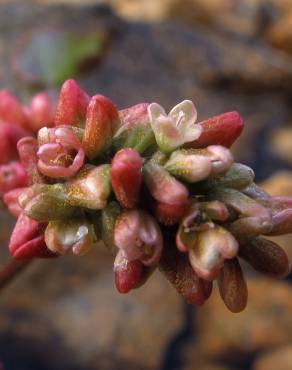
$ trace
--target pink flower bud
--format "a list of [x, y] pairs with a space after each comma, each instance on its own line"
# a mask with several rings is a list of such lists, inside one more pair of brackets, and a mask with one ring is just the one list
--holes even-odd
[[1, 153], [0, 164], [4, 164], [11, 160], [15, 160], [17, 157], [17, 142], [22, 138], [26, 136], [30, 136], [30, 133], [23, 128], [14, 123], [2, 122], [0, 120], [0, 149]]
[[30, 106], [26, 107], [26, 112], [29, 119], [29, 127], [32, 132], [36, 132], [44, 126], [49, 127], [53, 126], [54, 116], [54, 109], [50, 98], [48, 94], [44, 93], [40, 93], [35, 95], [31, 101]]
[[212, 201], [208, 202], [201, 202], [199, 203], [201, 211], [205, 212], [207, 216], [216, 221], [225, 221], [228, 219], [229, 213], [227, 208], [224, 203], [223, 203], [219, 201]]
[[232, 312], [237, 313], [243, 311], [246, 307], [248, 295], [247, 286], [239, 263], [236, 257], [235, 259], [225, 261], [218, 280], [219, 291], [222, 299], [228, 309]]
[[116, 287], [119, 293], [123, 293], [124, 294], [129, 292], [130, 290], [135, 289], [140, 282], [142, 278], [143, 274], [143, 269], [144, 267], [141, 261], [137, 260], [130, 261], [126, 259], [123, 255], [122, 251], [119, 251], [116, 256], [114, 264], [115, 282]]
[[31, 137], [24, 137], [17, 143], [17, 147], [19, 155], [20, 161], [22, 165], [26, 171], [28, 179], [28, 184], [30, 185], [36, 183], [43, 183], [43, 177], [39, 173], [37, 167], [37, 163], [38, 159], [37, 156], [38, 144], [36, 139]]
[[56, 111], [55, 122], [55, 126], [66, 125], [83, 126], [85, 121], [86, 113], [90, 98], [77, 84], [75, 81], [71, 79], [64, 82], [64, 83], [61, 89]]
[[161, 259], [159, 265], [160, 270], [174, 287], [183, 297], [187, 303], [195, 305], [202, 305], [210, 295], [212, 288], [212, 283], [199, 278], [192, 268], [186, 255], [181, 253], [172, 245], [167, 245], [165, 248]]
[[28, 123], [28, 119], [21, 105], [16, 98], [12, 95], [6, 90], [1, 90], [0, 93], [0, 121], [3, 121], [19, 125], [26, 128]]
[[187, 188], [181, 183], [172, 176], [161, 166], [150, 161], [144, 165], [143, 170], [143, 178], [152, 196], [159, 202], [171, 205], [174, 204], [184, 204], [187, 202], [189, 194]]
[[168, 160], [165, 165], [165, 169], [173, 175], [182, 179], [187, 182], [193, 183], [201, 181], [207, 178], [211, 174], [212, 170], [212, 163], [210, 159], [206, 154], [206, 152], [202, 152], [198, 150], [195, 151], [191, 150], [186, 150], [178, 150], [173, 152]]
[[138, 152], [132, 149], [127, 148], [123, 149], [116, 153], [112, 161], [110, 173], [110, 178], [114, 193], [121, 206], [127, 208], [133, 208], [138, 200], [140, 189], [142, 181], [142, 175], [141, 171], [142, 167], [142, 160]]
[[5, 193], [16, 188], [23, 187], [24, 187], [28, 184], [28, 180], [26, 172], [22, 165], [18, 162], [10, 162], [9, 164], [0, 166], [0, 193]]
[[153, 266], [157, 264], [160, 258], [163, 246], [163, 238], [159, 226], [153, 218], [145, 212], [136, 210], [131, 210], [129, 211], [124, 211], [118, 218], [116, 222], [114, 234], [114, 241], [116, 246], [121, 249], [125, 258], [130, 261], [138, 259], [146, 266]]
[[110, 146], [112, 139], [113, 134], [116, 129], [118, 120], [119, 120], [118, 112], [114, 105], [110, 100], [105, 97], [101, 95], [97, 95], [91, 98], [87, 111], [84, 136], [82, 144], [87, 156], [92, 159], [94, 158], [106, 150]]
[[233, 157], [231, 153], [228, 149], [223, 146], [215, 145], [211, 145], [213, 146], [208, 146], [206, 149], [208, 156], [211, 161], [212, 167], [212, 171], [210, 172], [214, 175], [225, 173], [231, 166], [233, 162]]
[[228, 148], [233, 144], [240, 135], [243, 129], [243, 121], [241, 117], [238, 112], [234, 111], [235, 112], [228, 112], [208, 119], [199, 123], [202, 128], [202, 132], [199, 138], [190, 143], [185, 145], [186, 147], [193, 148], [204, 148], [210, 145], [221, 145]]
[[18, 199], [21, 194], [27, 189], [25, 188], [18, 188], [11, 190], [3, 195], [3, 200], [4, 204], [6, 205], [10, 213], [17, 218], [19, 217], [19, 216], [23, 211], [19, 204]]
[[[49, 143], [41, 145], [37, 153], [39, 159], [37, 165], [39, 172], [45, 176], [55, 178], [68, 178], [74, 176], [80, 169], [83, 166], [85, 158], [85, 154], [80, 142], [74, 131], [69, 127], [57, 127], [59, 128], [49, 129], [51, 132], [48, 134], [55, 138]], [[73, 151], [77, 152], [75, 156], [71, 155]]]
[[51, 221], [46, 228], [45, 233], [45, 241], [47, 246], [52, 252], [57, 253], [61, 255], [65, 255], [73, 253], [75, 255], [84, 255], [92, 246], [96, 239], [94, 231], [93, 225], [88, 222], [85, 218], [80, 218], [63, 221]]
[[9, 248], [10, 253], [14, 258], [19, 259], [28, 259], [36, 257], [44, 258], [57, 256], [48, 249], [45, 243], [43, 234], [44, 230], [44, 225], [37, 222], [28, 217], [23, 214], [21, 214], [18, 219], [15, 226], [10, 239]]
[[225, 259], [230, 259], [236, 256], [238, 251], [238, 244], [234, 237], [228, 231], [221, 227], [215, 225], [215, 227], [198, 233], [193, 245], [191, 247], [189, 251], [189, 260], [192, 267], [199, 277], [208, 280], [212, 280], [217, 277]]

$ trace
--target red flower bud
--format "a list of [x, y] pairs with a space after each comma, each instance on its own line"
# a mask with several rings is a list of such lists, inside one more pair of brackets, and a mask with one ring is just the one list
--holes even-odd
[[83, 126], [85, 121], [86, 113], [90, 98], [77, 84], [73, 79], [64, 82], [63, 86], [62, 86], [57, 106], [55, 120], [55, 126], [64, 125], [68, 125]]
[[12, 95], [6, 90], [1, 90], [0, 93], [0, 121], [3, 121], [16, 124], [21, 126], [23, 127], [27, 127], [28, 122], [28, 118], [23, 109], [21, 105], [16, 98]]
[[115, 283], [117, 290], [121, 293], [127, 293], [131, 290], [135, 288], [139, 284], [143, 274], [143, 265], [141, 261], [137, 260], [130, 261], [126, 259], [123, 255], [122, 251], [119, 251], [117, 255], [114, 263]]
[[49, 250], [46, 245], [44, 239], [44, 225], [39, 223], [23, 214], [21, 214], [18, 219], [15, 226], [10, 239], [9, 248], [10, 253], [14, 258], [19, 259], [28, 259], [36, 257], [44, 258], [53, 257], [57, 256]]
[[6, 205], [10, 213], [17, 218], [19, 217], [19, 216], [22, 212], [23, 211], [19, 204], [18, 199], [21, 193], [22, 194], [25, 190], [27, 188], [16, 188], [4, 194], [3, 199], [4, 204]]
[[54, 114], [55, 113], [53, 107], [51, 100], [48, 94], [44, 93], [40, 93], [35, 95], [31, 101], [30, 106], [25, 108], [27, 115], [29, 118], [29, 127], [31, 131], [36, 132], [44, 126], [49, 127], [53, 126]]
[[25, 170], [22, 165], [18, 162], [10, 162], [9, 164], [0, 166], [0, 193], [5, 193], [16, 188], [23, 187], [25, 187], [28, 183], [28, 178]]
[[118, 112], [112, 101], [101, 95], [97, 95], [91, 98], [87, 111], [84, 136], [82, 144], [87, 156], [90, 158], [94, 158], [108, 148], [111, 143], [114, 132], [116, 130], [119, 119]]
[[224, 146], [228, 148], [234, 143], [241, 133], [243, 129], [244, 124], [242, 119], [238, 112], [234, 111], [235, 112], [228, 112], [208, 119], [199, 123], [202, 128], [202, 132], [199, 138], [192, 142], [185, 145], [185, 147], [192, 148], [202, 148], [206, 147], [210, 145], [220, 145]]
[[138, 152], [130, 148], [126, 148], [121, 150], [115, 154], [114, 159], [113, 157], [110, 173], [110, 178], [113, 189], [117, 199], [122, 207], [129, 208], [133, 208], [138, 200], [142, 179], [141, 169], [142, 167], [142, 160]]
[[165, 225], [173, 225], [178, 223], [181, 221], [188, 211], [189, 207], [189, 202], [180, 203], [176, 204], [168, 204], [160, 202], [155, 202], [154, 200], [154, 204], [153, 206], [155, 215], [159, 222]]
[[8, 163], [6, 162], [17, 158], [17, 142], [22, 138], [30, 135], [30, 133], [21, 127], [14, 123], [2, 122], [0, 120], [0, 152], [1, 150], [0, 164]]

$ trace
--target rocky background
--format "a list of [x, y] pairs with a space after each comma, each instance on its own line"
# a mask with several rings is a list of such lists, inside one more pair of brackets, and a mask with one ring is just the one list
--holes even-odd
[[[54, 97], [61, 82], [69, 73], [90, 93], [100, 92], [111, 97], [121, 108], [143, 101], [158, 101], [167, 108], [186, 98], [193, 99], [198, 108], [200, 119], [226, 111], [239, 110], [245, 119], [246, 130], [233, 151], [237, 159], [255, 168], [258, 180], [273, 194], [292, 194], [292, 0], [162, 0], [58, 1], [46, 0], [18, 2], [0, 0], [0, 87], [7, 87], [25, 101], [33, 91], [45, 87]], [[285, 281], [272, 281], [250, 272], [248, 284], [250, 293], [248, 308], [241, 314], [231, 314], [225, 309], [216, 291], [204, 307], [196, 308], [185, 305], [165, 280], [157, 272], [144, 287], [126, 296], [117, 295], [114, 287], [112, 269], [112, 256], [99, 244], [90, 254], [81, 258], [71, 257], [50, 261], [37, 261], [0, 294], [0, 358], [6, 370], [214, 370], [290, 370], [292, 366], [292, 289], [289, 278]], [[3, 210], [0, 214], [1, 262], [8, 258], [6, 248], [13, 221]], [[292, 257], [291, 235], [277, 238]], [[91, 45], [92, 36], [96, 41], [93, 47], [83, 45]]]

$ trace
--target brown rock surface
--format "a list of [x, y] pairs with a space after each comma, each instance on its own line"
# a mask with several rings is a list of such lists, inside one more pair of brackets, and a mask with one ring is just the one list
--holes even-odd
[[268, 349], [292, 341], [292, 320], [291, 316], [292, 302], [292, 292], [290, 287], [287, 283], [280, 281], [276, 281], [262, 278], [248, 280], [249, 296], [248, 307], [241, 314], [233, 314], [227, 311], [217, 292], [213, 294], [211, 298], [203, 307], [198, 310], [198, 347], [202, 354], [209, 358], [223, 358], [231, 361], [236, 359], [240, 361], [260, 350]]
[[282, 347], [276, 349], [270, 352], [260, 355], [258, 359], [255, 362], [253, 369], [256, 370], [290, 370], [292, 366], [292, 344], [289, 344], [289, 345]]

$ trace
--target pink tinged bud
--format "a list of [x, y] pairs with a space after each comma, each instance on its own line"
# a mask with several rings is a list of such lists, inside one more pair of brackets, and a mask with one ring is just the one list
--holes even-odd
[[117, 123], [119, 119], [117, 110], [114, 105], [110, 100], [105, 97], [101, 95], [97, 95], [91, 98], [87, 111], [84, 136], [82, 145], [88, 158], [92, 159], [99, 155], [108, 149], [111, 144], [113, 134], [117, 126]]
[[43, 183], [43, 177], [39, 173], [37, 167], [37, 160], [38, 160], [37, 156], [38, 144], [36, 139], [31, 137], [25, 137], [20, 140], [17, 144], [18, 151], [20, 160], [22, 165], [25, 169], [27, 174], [28, 180], [29, 185], [36, 183]]
[[239, 163], [233, 163], [229, 169], [226, 173], [215, 176], [212, 176], [207, 179], [207, 186], [212, 188], [220, 186], [221, 187], [239, 189], [243, 189], [251, 185], [254, 179], [254, 173], [252, 169], [247, 166]]
[[44, 225], [41, 224], [22, 214], [18, 218], [10, 239], [9, 248], [10, 253], [14, 258], [19, 259], [28, 259], [37, 257], [41, 258], [53, 257], [57, 256], [48, 249], [45, 243], [43, 234], [44, 230]]
[[0, 121], [3, 121], [11, 123], [16, 124], [23, 127], [27, 127], [28, 121], [28, 119], [21, 105], [16, 98], [12, 95], [6, 90], [1, 90], [0, 93]]
[[140, 282], [142, 278], [143, 274], [143, 269], [144, 267], [141, 261], [137, 260], [130, 261], [126, 259], [121, 251], [119, 251], [116, 256], [114, 264], [115, 284], [118, 292], [123, 294], [127, 293], [133, 289], [135, 289]]
[[240, 248], [239, 253], [240, 257], [244, 258], [254, 269], [262, 273], [267, 274], [273, 277], [284, 277], [288, 275], [291, 269], [288, 257], [285, 251], [279, 246], [275, 243], [262, 237], [257, 237], [250, 239], [244, 240], [240, 242]]
[[53, 126], [54, 116], [54, 110], [52, 102], [48, 94], [44, 93], [40, 93], [35, 95], [32, 100], [29, 107], [26, 108], [27, 115], [29, 118], [29, 127], [32, 132], [36, 132], [44, 126], [49, 127]]
[[188, 211], [189, 207], [189, 202], [174, 204], [170, 204], [158, 202], [154, 202], [154, 203], [153, 207], [156, 219], [161, 223], [167, 226], [173, 225], [178, 223], [181, 221]]
[[56, 111], [55, 121], [55, 125], [58, 126], [63, 125], [84, 126], [87, 108], [90, 100], [90, 97], [79, 87], [75, 81], [71, 79], [64, 82], [64, 83], [61, 89]]
[[114, 233], [115, 225], [117, 218], [121, 212], [120, 206], [115, 202], [111, 202], [102, 210], [101, 217], [101, 238], [103, 242], [106, 246], [112, 253], [112, 254], [116, 254], [117, 250], [117, 248], [114, 243]]
[[110, 178], [114, 193], [121, 206], [125, 208], [133, 208], [138, 200], [140, 190], [142, 181], [142, 160], [138, 152], [132, 149], [127, 148], [123, 149], [116, 153], [112, 161], [110, 173]]
[[203, 152], [202, 154], [198, 151], [194, 152], [186, 150], [179, 150], [172, 153], [169, 159], [165, 164], [164, 168], [173, 175], [187, 182], [192, 183], [198, 182], [203, 180], [207, 178], [211, 174], [212, 170], [212, 164], [210, 159]]
[[96, 240], [93, 225], [91, 224], [85, 219], [79, 218], [81, 219], [72, 219], [64, 221], [51, 221], [48, 225], [45, 231], [45, 241], [48, 248], [53, 252], [62, 255], [74, 254], [75, 255], [82, 255], [86, 254]]
[[[45, 176], [55, 178], [68, 178], [74, 176], [80, 169], [83, 166], [85, 158], [85, 153], [78, 138], [75, 133], [71, 128], [63, 127], [59, 127], [61, 128], [53, 129], [56, 141], [41, 145], [37, 153], [39, 159], [37, 165], [39, 172]], [[75, 156], [71, 155], [72, 150], [76, 152]]]
[[215, 145], [211, 145], [213, 146], [209, 146], [206, 148], [207, 154], [208, 156], [211, 161], [212, 167], [212, 172], [211, 170], [212, 175], [215, 175], [219, 174], [224, 173], [228, 170], [233, 163], [233, 158], [232, 154], [229, 149], [228, 149], [223, 146]]
[[235, 210], [240, 214], [240, 218], [232, 223], [230, 227], [230, 231], [235, 235], [250, 236], [254, 236], [267, 233], [272, 229], [273, 223], [272, 218], [271, 211], [267, 209], [263, 206], [254, 200], [250, 198], [241, 192], [234, 189], [228, 189], [218, 188], [212, 190], [211, 195], [213, 199], [217, 199], [223, 202], [228, 206]]
[[244, 310], [247, 304], [248, 294], [247, 286], [239, 263], [236, 257], [235, 259], [225, 261], [218, 280], [219, 291], [222, 299], [227, 307], [231, 312], [236, 313], [240, 312]]
[[111, 189], [110, 180], [109, 178], [110, 166], [106, 164], [96, 167], [89, 165], [85, 165], [79, 173], [71, 180], [65, 183], [64, 188], [64, 192], [69, 204], [73, 206], [86, 208], [91, 209], [102, 209], [106, 207], [108, 199], [110, 195]]
[[289, 208], [278, 212], [274, 214], [272, 218], [273, 222], [273, 226], [272, 229], [265, 235], [274, 235], [272, 236], [287, 234], [292, 232], [292, 208]]
[[193, 103], [189, 100], [185, 100], [172, 109], [168, 115], [165, 111], [159, 104], [155, 103], [150, 104], [148, 108], [148, 112], [151, 126], [154, 133], [157, 144], [162, 152], [169, 153], [186, 143], [191, 142], [199, 138], [202, 130], [200, 126], [195, 124], [197, 117], [197, 112]]
[[212, 280], [217, 277], [225, 259], [230, 259], [236, 256], [238, 251], [238, 244], [234, 237], [228, 231], [221, 227], [215, 225], [215, 227], [198, 233], [197, 239], [195, 244], [189, 251], [189, 260], [192, 267], [199, 277], [208, 280]]
[[143, 179], [146, 184], [149, 191], [154, 198], [159, 202], [171, 205], [185, 204], [187, 202], [189, 194], [187, 188], [181, 183], [167, 172], [164, 168], [159, 165], [149, 161], [144, 165], [143, 170]]
[[25, 187], [28, 183], [28, 178], [25, 170], [22, 165], [18, 162], [10, 162], [9, 164], [5, 165], [0, 165], [0, 193], [5, 193], [16, 188]]
[[26, 136], [30, 136], [30, 133], [28, 131], [14, 123], [2, 122], [0, 118], [0, 149], [1, 153], [0, 164], [7, 163], [9, 161], [17, 158], [17, 142], [22, 138]]
[[4, 194], [3, 199], [4, 204], [6, 205], [10, 213], [17, 218], [23, 211], [19, 204], [18, 199], [21, 194], [27, 189], [25, 188], [17, 188], [15, 189], [10, 191]]
[[212, 201], [208, 202], [201, 202], [200, 205], [201, 210], [206, 213], [207, 216], [213, 220], [218, 221], [225, 221], [229, 218], [229, 213], [227, 208], [225, 204], [219, 201]]
[[160, 260], [159, 267], [160, 271], [164, 274], [167, 279], [182, 296], [187, 303], [194, 305], [202, 305], [210, 296], [212, 289], [212, 282], [205, 281], [197, 276], [190, 264], [186, 255], [181, 253], [174, 247], [170, 245], [167, 245]]
[[126, 147], [134, 149], [140, 153], [142, 153], [150, 147], [156, 146], [155, 138], [150, 124], [147, 109], [149, 105], [148, 103], [141, 103], [126, 109], [119, 111], [120, 125], [115, 134], [113, 138], [113, 147], [117, 150], [121, 149]]
[[199, 123], [202, 129], [202, 132], [199, 138], [186, 145], [186, 147], [197, 148], [204, 148], [210, 145], [221, 145], [228, 148], [235, 142], [240, 135], [242, 131], [244, 126], [243, 121], [241, 117], [238, 112], [234, 111], [235, 112], [228, 112], [208, 119]]
[[130, 261], [138, 259], [146, 266], [155, 266], [159, 261], [163, 246], [163, 241], [162, 234], [158, 225], [154, 218], [142, 211], [134, 210], [124, 211], [118, 218], [115, 225], [114, 238], [115, 245], [122, 251], [124, 257]]

